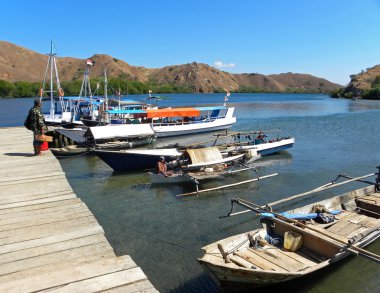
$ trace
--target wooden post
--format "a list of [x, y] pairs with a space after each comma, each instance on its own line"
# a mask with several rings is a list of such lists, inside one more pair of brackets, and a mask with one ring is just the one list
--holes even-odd
[[218, 242], [217, 246], [224, 259], [226, 263], [231, 263], [231, 261], [228, 255], [224, 249], [223, 245], [219, 243]]

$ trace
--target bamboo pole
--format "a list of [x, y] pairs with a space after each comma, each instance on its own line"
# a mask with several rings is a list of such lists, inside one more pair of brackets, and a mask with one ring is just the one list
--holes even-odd
[[[308, 229], [321, 234], [341, 244], [338, 247], [349, 250], [349, 251], [359, 255], [367, 258], [380, 264], [380, 255], [376, 254], [355, 246], [351, 246], [351, 243], [344, 241], [338, 237], [334, 235], [329, 234], [323, 231], [313, 227], [309, 225], [304, 224], [296, 220], [290, 219], [278, 213], [272, 211], [268, 211], [268, 209], [245, 200], [241, 199], [235, 199], [234, 201], [260, 214], [259, 210], [272, 213], [276, 218], [276, 220], [289, 225], [294, 224], [304, 229]], [[334, 242], [328, 241], [330, 244], [336, 245]]]
[[243, 181], [231, 184], [221, 186], [197, 191], [193, 192], [185, 193], [177, 195], [178, 197], [182, 196], [186, 196], [195, 195], [199, 193], [203, 193], [205, 192], [217, 190], [226, 188], [239, 185], [256, 181], [267, 178], [272, 177], [278, 175], [278, 173], [274, 173], [272, 174], [253, 179]]
[[302, 193], [283, 199], [273, 202], [267, 204], [267, 206], [271, 207], [275, 205], [295, 199], [314, 193], [322, 191], [339, 186], [345, 184], [355, 181], [359, 181], [361, 179], [371, 176], [375, 175], [375, 173], [371, 173], [371, 174], [366, 175], [350, 179], [340, 183], [331, 182], [314, 189], [307, 192]]

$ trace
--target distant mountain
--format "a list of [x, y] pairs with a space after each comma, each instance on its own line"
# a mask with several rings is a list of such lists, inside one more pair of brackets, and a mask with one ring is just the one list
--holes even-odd
[[[289, 92], [330, 92], [342, 87], [325, 79], [306, 74], [288, 73], [269, 75], [254, 73], [233, 74], [219, 70], [206, 64], [193, 62], [188, 64], [167, 66], [162, 68], [152, 69], [130, 65], [124, 61], [102, 54], [97, 54], [89, 58], [95, 61], [95, 65], [91, 70], [91, 77], [101, 77], [106, 63], [108, 76], [113, 77], [126, 78], [130, 80], [160, 84], [168, 84], [191, 89], [192, 91], [206, 93], [226, 90], [233, 91], [250, 91]], [[4, 41], [0, 41], [0, 79], [13, 82], [20, 81], [38, 82], [43, 78], [46, 66], [47, 56]], [[82, 79], [85, 60], [71, 57], [57, 57], [57, 64], [61, 81], [68, 81]]]

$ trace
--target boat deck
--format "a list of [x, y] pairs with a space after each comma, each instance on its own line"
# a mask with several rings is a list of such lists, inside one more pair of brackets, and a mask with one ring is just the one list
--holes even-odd
[[[250, 247], [246, 247], [236, 250], [230, 258], [238, 266], [242, 266], [248, 268], [270, 271], [275, 271], [281, 273], [288, 273], [301, 272], [326, 260], [327, 258], [314, 252], [304, 247], [294, 252], [289, 251], [283, 248], [279, 248], [269, 244], [262, 247], [257, 248]], [[374, 218], [363, 214], [359, 214], [353, 211], [345, 211], [340, 214], [335, 216], [337, 220], [332, 223], [324, 224], [311, 224], [313, 228], [322, 231], [326, 234], [336, 238], [340, 238], [344, 242], [371, 229], [380, 228], [380, 218]], [[359, 202], [362, 198], [366, 202], [368, 201], [375, 204], [380, 202], [380, 194], [376, 193], [369, 196], [359, 197]], [[323, 234], [318, 237], [324, 238]]]
[[32, 134], [23, 127], [12, 127], [8, 128], [0, 128], [0, 198], [0, 292], [36, 292], [46, 290], [64, 292], [96, 292], [100, 291], [115, 292], [157, 292], [144, 273], [128, 255], [116, 256], [104, 235], [104, 231], [88, 208], [73, 192], [57, 159], [48, 150], [41, 156], [32, 156]]
[[302, 271], [320, 262], [321, 261], [311, 257], [308, 253], [301, 249], [295, 253], [294, 252], [290, 252], [284, 249], [279, 249], [271, 245], [267, 245], [261, 249], [257, 249], [249, 248], [245, 250], [239, 251], [239, 250], [234, 253], [234, 257], [239, 257], [253, 265], [253, 266], [263, 270], [267, 270], [281, 272], [287, 272]]

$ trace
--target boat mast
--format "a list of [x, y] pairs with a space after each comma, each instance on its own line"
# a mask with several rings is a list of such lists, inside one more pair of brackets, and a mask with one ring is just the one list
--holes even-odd
[[84, 73], [84, 75], [80, 92], [79, 96], [78, 105], [79, 106], [80, 101], [82, 97], [83, 91], [84, 93], [84, 99], [86, 102], [87, 96], [88, 94], [90, 99], [89, 104], [91, 115], [93, 111], [92, 106], [92, 100], [93, 96], [91, 88], [91, 86], [89, 78], [89, 65], [86, 60], [86, 65]]
[[55, 114], [56, 106], [56, 102], [54, 99], [54, 72], [56, 77], [56, 82], [62, 111], [64, 111], [63, 94], [60, 84], [57, 67], [55, 57], [56, 53], [53, 53], [53, 43], [51, 40], [51, 49], [49, 54], [46, 54], [49, 56], [46, 68], [43, 82], [42, 87], [40, 90], [40, 100], [42, 100], [43, 95], [45, 86], [47, 81], [47, 77], [49, 68], [50, 68], [50, 92], [50, 105], [50, 117], [54, 118]]
[[106, 66], [104, 69], [104, 98], [105, 102], [104, 117], [105, 122], [107, 123], [109, 119], [108, 118], [108, 114], [106, 112], [108, 109], [108, 97], [107, 93], [108, 89], [108, 84], [107, 77]]

